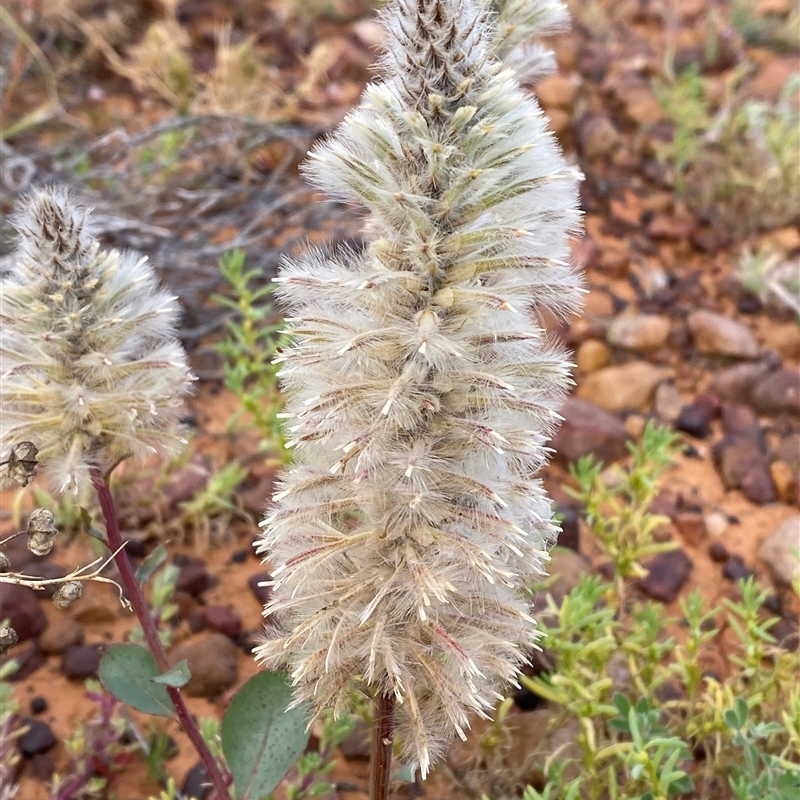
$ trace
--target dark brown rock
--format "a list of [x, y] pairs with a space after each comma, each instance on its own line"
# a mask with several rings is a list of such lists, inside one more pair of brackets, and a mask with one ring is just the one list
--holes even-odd
[[[39, 579], [45, 580], [60, 579], [64, 577], [68, 574], [68, 570], [62, 566], [52, 562], [45, 558], [38, 558], [25, 568], [24, 573], [29, 576]], [[51, 599], [59, 587], [55, 584], [50, 584], [45, 586], [43, 590], [36, 590], [36, 597]]]
[[733, 581], [745, 580], [754, 575], [754, 571], [745, 564], [743, 558], [737, 554], [733, 554], [728, 560], [723, 567], [722, 576], [728, 580]]
[[575, 398], [568, 398], [561, 411], [565, 421], [554, 438], [552, 444], [556, 451], [555, 459], [562, 463], [571, 463], [590, 453], [603, 463], [611, 463], [625, 456], [627, 452], [626, 443], [629, 438], [629, 434], [620, 420], [614, 415], [591, 403]]
[[743, 494], [752, 502], [758, 505], [776, 502], [779, 497], [769, 467], [759, 463], [749, 470], [742, 480], [739, 487]]
[[222, 634], [231, 639], [236, 639], [240, 634], [242, 630], [242, 621], [239, 615], [229, 606], [223, 606], [215, 605], [204, 608], [202, 612], [203, 624], [208, 629]]
[[197, 800], [207, 800], [213, 793], [213, 786], [210, 782], [206, 768], [204, 764], [201, 762], [191, 768], [188, 772], [184, 780], [181, 790], [182, 796], [193, 798]]
[[751, 408], [742, 404], [732, 403], [728, 403], [723, 406], [721, 416], [722, 427], [724, 432], [728, 434], [740, 434], [752, 439], [757, 439], [761, 434], [758, 418]]
[[720, 408], [719, 400], [713, 395], [708, 392], [697, 396], [693, 402], [682, 408], [675, 423], [676, 429], [698, 438], [704, 439], [710, 434], [712, 421], [718, 416]]
[[257, 600], [260, 604], [264, 605], [270, 600], [272, 591], [270, 586], [262, 586], [260, 584], [272, 581], [272, 576], [266, 572], [260, 572], [251, 576], [248, 580], [248, 585]]
[[749, 404], [754, 386], [769, 373], [769, 365], [762, 362], [740, 364], [717, 372], [711, 382], [709, 390], [721, 400], [736, 403]]
[[753, 440], [740, 435], [728, 435], [711, 450], [725, 488], [730, 489], [739, 488], [747, 475], [754, 469], [759, 469], [769, 474], [769, 466], [766, 456], [760, 447]]
[[96, 678], [104, 646], [96, 644], [89, 645], [77, 645], [67, 648], [62, 655], [61, 671], [68, 679], [81, 681], [91, 678]]
[[752, 393], [752, 404], [759, 413], [767, 415], [787, 414], [800, 416], [800, 370], [782, 369], [767, 376], [756, 384]]
[[659, 555], [650, 563], [648, 575], [638, 582], [639, 588], [651, 597], [664, 603], [670, 603], [677, 597], [681, 589], [688, 579], [693, 566], [691, 560], [683, 550], [677, 549]]
[[185, 592], [193, 597], [198, 597], [211, 586], [211, 577], [207, 571], [205, 561], [200, 558], [189, 558], [180, 567], [180, 571], [176, 581], [176, 590]]
[[17, 739], [17, 748], [23, 757], [29, 758], [41, 753], [45, 753], [54, 747], [57, 743], [57, 738], [47, 723], [30, 717], [24, 717], [21, 726], [28, 729]]
[[715, 563], [726, 563], [731, 556], [725, 545], [720, 542], [712, 542], [709, 546], [708, 550], [709, 556]]
[[12, 682], [18, 682], [24, 680], [34, 673], [39, 668], [47, 663], [47, 658], [41, 651], [36, 643], [32, 643], [30, 646], [23, 650], [14, 649], [13, 654], [14, 661], [17, 663], [17, 670], [6, 679]]
[[31, 639], [39, 635], [48, 625], [47, 617], [41, 607], [37, 593], [29, 587], [7, 583], [0, 583], [0, 621], [8, 617], [10, 626], [15, 630], [20, 642]]
[[698, 547], [707, 536], [707, 530], [704, 517], [701, 513], [691, 512], [684, 512], [679, 514], [675, 521], [676, 527], [679, 533], [686, 542], [693, 547]]

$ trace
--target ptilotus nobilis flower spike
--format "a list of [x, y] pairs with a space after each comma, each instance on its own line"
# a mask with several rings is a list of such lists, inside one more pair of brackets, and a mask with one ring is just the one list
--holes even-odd
[[541, 314], [567, 315], [580, 306], [580, 280], [569, 262], [568, 238], [578, 227], [577, 172], [567, 166], [538, 105], [496, 57], [498, 40], [489, 16], [471, 0], [393, 0], [382, 17], [388, 33], [381, 82], [368, 86], [362, 102], [330, 139], [313, 151], [306, 175], [328, 193], [367, 206], [366, 250], [318, 253], [283, 267], [278, 280], [292, 341], [282, 356], [281, 373], [297, 464], [284, 475], [259, 548], [273, 566], [273, 597], [264, 612], [273, 619], [256, 654], [266, 666], [289, 666], [299, 701], [344, 713], [354, 679], [371, 692], [395, 697], [395, 721], [403, 758], [425, 774], [455, 733], [463, 737], [472, 713], [487, 717], [537, 638], [523, 590], [540, 577], [557, 529], [537, 473], [547, 459], [546, 443], [560, 420], [557, 411], [570, 380], [568, 355], [546, 340]]
[[100, 467], [105, 473], [125, 457], [180, 445], [176, 424], [192, 378], [175, 331], [178, 308], [175, 298], [161, 290], [146, 259], [135, 254], [102, 249], [91, 231], [88, 210], [79, 206], [64, 188], [37, 189], [21, 201], [13, 221], [20, 240], [9, 271], [0, 284], [0, 461], [0, 482], [9, 483], [16, 477], [8, 471], [21, 442], [33, 443], [40, 467], [49, 473], [55, 489], [75, 491], [91, 483], [90, 467]]

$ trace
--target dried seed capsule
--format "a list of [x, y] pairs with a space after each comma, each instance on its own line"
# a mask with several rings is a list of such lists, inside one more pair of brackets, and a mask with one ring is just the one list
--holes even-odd
[[10, 561], [5, 553], [0, 552], [0, 573], [7, 573], [11, 571]]
[[38, 448], [31, 442], [25, 441], [12, 447], [9, 457], [5, 463], [9, 479], [25, 487], [36, 473]]
[[70, 581], [59, 586], [52, 599], [54, 605], [61, 610], [66, 610], [82, 596], [83, 585], [78, 581]]
[[50, 553], [53, 547], [54, 539], [58, 532], [54, 524], [53, 514], [44, 508], [38, 508], [31, 513], [28, 520], [28, 549], [37, 556], [44, 556]]
[[4, 656], [14, 645], [16, 645], [19, 639], [15, 630], [11, 627], [2, 627], [0, 630], [0, 656]]

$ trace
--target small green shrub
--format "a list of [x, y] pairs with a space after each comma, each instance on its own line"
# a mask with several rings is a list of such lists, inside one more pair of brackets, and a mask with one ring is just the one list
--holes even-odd
[[[631, 582], [645, 573], [641, 560], [674, 545], [654, 542], [653, 533], [663, 521], [648, 510], [675, 448], [675, 435], [665, 429], [647, 426], [640, 446], [632, 449], [630, 468], [605, 471], [590, 459], [583, 459], [573, 471], [580, 489], [574, 494], [585, 504], [587, 522], [615, 569], [613, 582], [585, 574], [559, 607], [550, 596], [547, 607], [537, 614], [546, 637], [543, 643], [555, 665], [551, 673], [519, 678], [526, 687], [547, 701], [555, 711], [551, 724], [553, 731], [572, 723], [577, 732], [574, 751], [539, 754], [544, 765], [544, 784], [526, 789], [524, 800], [665, 800], [682, 796], [706, 800], [790, 800], [800, 788], [800, 691], [795, 680], [800, 663], [796, 654], [778, 648], [769, 631], [775, 620], [763, 615], [764, 593], [752, 578], [739, 584], [739, 599], [726, 601], [722, 607], [706, 610], [697, 589], [681, 602], [682, 620], [667, 618], [662, 605], [637, 598]], [[730, 658], [731, 674], [726, 678], [705, 672], [701, 659], [717, 634], [723, 616], [738, 641], [737, 653]], [[665, 633], [678, 623], [686, 630], [680, 642]]]
[[673, 140], [658, 147], [657, 154], [676, 190], [691, 209], [712, 224], [720, 224], [743, 235], [797, 222], [800, 205], [800, 184], [797, 173], [797, 164], [800, 157], [800, 111], [796, 102], [800, 73], [788, 80], [777, 102], [769, 103], [744, 98], [742, 81], [750, 68], [745, 64], [729, 79], [724, 102], [715, 111], [706, 96], [703, 81], [696, 66], [685, 69], [673, 80], [655, 80], [653, 86], [656, 96], [673, 122]]
[[[227, 322], [228, 335], [218, 348], [225, 360], [224, 377], [226, 387], [236, 395], [243, 411], [249, 418], [261, 437], [262, 449], [276, 453], [279, 460], [286, 461], [288, 457], [279, 414], [282, 408], [276, 376], [278, 367], [273, 363], [280, 350], [282, 339], [280, 324], [271, 322], [275, 314], [269, 299], [274, 287], [270, 285], [254, 288], [254, 282], [259, 273], [256, 269], [244, 271], [244, 252], [236, 250], [224, 255], [220, 262], [221, 273], [232, 288], [233, 298], [215, 295], [216, 302], [232, 310], [235, 316]], [[242, 414], [237, 412], [231, 424], [240, 423]]]

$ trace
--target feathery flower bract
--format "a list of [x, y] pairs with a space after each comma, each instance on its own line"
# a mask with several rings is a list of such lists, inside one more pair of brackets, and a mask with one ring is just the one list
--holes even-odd
[[367, 207], [367, 249], [317, 253], [283, 267], [278, 279], [292, 341], [279, 360], [296, 463], [283, 477], [259, 547], [273, 566], [273, 597], [264, 610], [274, 620], [256, 654], [266, 666], [289, 666], [298, 701], [344, 713], [353, 682], [396, 698], [395, 722], [404, 760], [426, 772], [455, 733], [464, 737], [471, 713], [486, 717], [536, 641], [536, 631], [522, 590], [540, 577], [557, 529], [537, 473], [547, 458], [546, 443], [560, 421], [557, 411], [570, 380], [567, 354], [546, 340], [541, 314], [569, 315], [580, 304], [580, 280], [569, 262], [568, 238], [579, 226], [576, 171], [567, 166], [536, 101], [522, 91], [514, 73], [499, 60], [515, 45], [493, 27], [491, 17], [472, 0], [393, 0], [382, 17], [388, 34], [381, 81], [367, 87], [362, 103], [327, 141], [312, 152], [306, 175], [330, 194]]
[[0, 436], [1, 482], [10, 482], [9, 463], [14, 466], [13, 449], [26, 441], [38, 448], [38, 462], [49, 474], [56, 490], [77, 492], [91, 483], [90, 468], [97, 467], [106, 473], [125, 457], [153, 451], [155, 447], [171, 451], [181, 444], [176, 427], [192, 377], [175, 331], [178, 308], [175, 298], [159, 288], [156, 277], [143, 256], [102, 249], [91, 231], [88, 209], [78, 206], [68, 191], [60, 187], [37, 189], [21, 201], [13, 221], [20, 240], [9, 271], [0, 283]]

